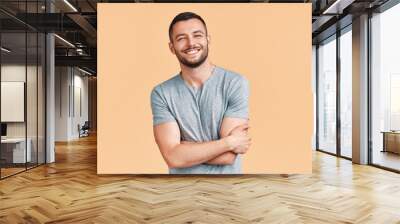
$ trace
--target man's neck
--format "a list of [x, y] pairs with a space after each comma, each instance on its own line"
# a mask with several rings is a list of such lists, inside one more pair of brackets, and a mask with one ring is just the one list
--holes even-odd
[[181, 65], [181, 73], [184, 80], [190, 85], [196, 88], [197, 88], [201, 87], [206, 80], [212, 75], [212, 72], [214, 68], [214, 65], [212, 64], [207, 60], [203, 64], [198, 67], [194, 68], [186, 67], [188, 66]]

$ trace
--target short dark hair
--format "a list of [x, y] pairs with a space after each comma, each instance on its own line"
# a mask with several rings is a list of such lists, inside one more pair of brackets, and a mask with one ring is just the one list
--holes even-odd
[[173, 27], [177, 22], [184, 21], [192, 19], [196, 19], [200, 20], [203, 24], [205, 28], [207, 34], [207, 29], [205, 21], [198, 15], [192, 12], [182, 12], [175, 16], [171, 23], [170, 22], [169, 31], [169, 37], [171, 42], [172, 40], [172, 31]]

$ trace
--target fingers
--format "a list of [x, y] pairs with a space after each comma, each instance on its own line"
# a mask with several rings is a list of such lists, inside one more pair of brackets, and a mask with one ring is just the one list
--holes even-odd
[[238, 139], [240, 143], [238, 145], [234, 150], [234, 152], [238, 154], [242, 154], [246, 153], [251, 145], [251, 138], [248, 136], [243, 136]]
[[245, 124], [243, 124], [236, 127], [230, 132], [230, 136], [232, 134], [240, 134], [247, 133], [250, 127], [247, 123]]
[[239, 125], [237, 126], [232, 130], [228, 136], [228, 142], [231, 147], [232, 151], [239, 154], [243, 154], [246, 153], [251, 144], [251, 139], [248, 132], [249, 128], [250, 128], [248, 123], [244, 123], [246, 124]]

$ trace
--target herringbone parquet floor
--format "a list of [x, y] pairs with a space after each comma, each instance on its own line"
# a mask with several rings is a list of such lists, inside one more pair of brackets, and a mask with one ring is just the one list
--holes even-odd
[[56, 144], [56, 163], [40, 167], [0, 181], [0, 223], [212, 223], [366, 223], [377, 224], [400, 223], [400, 175], [372, 167], [355, 165], [348, 161], [318, 152], [313, 153], [313, 175], [291, 175], [287, 177], [276, 175], [245, 175], [238, 177], [221, 177], [189, 176], [185, 177], [133, 175], [118, 175], [96, 176], [96, 137], [91, 137], [66, 144]]

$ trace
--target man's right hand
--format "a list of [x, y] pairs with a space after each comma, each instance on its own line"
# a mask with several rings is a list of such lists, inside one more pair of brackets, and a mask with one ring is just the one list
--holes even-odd
[[242, 154], [246, 153], [249, 148], [251, 144], [251, 139], [248, 134], [249, 125], [247, 124], [242, 124], [244, 125], [240, 125], [233, 129], [227, 137], [225, 137], [225, 140], [228, 146], [232, 151], [233, 152], [238, 154]]

